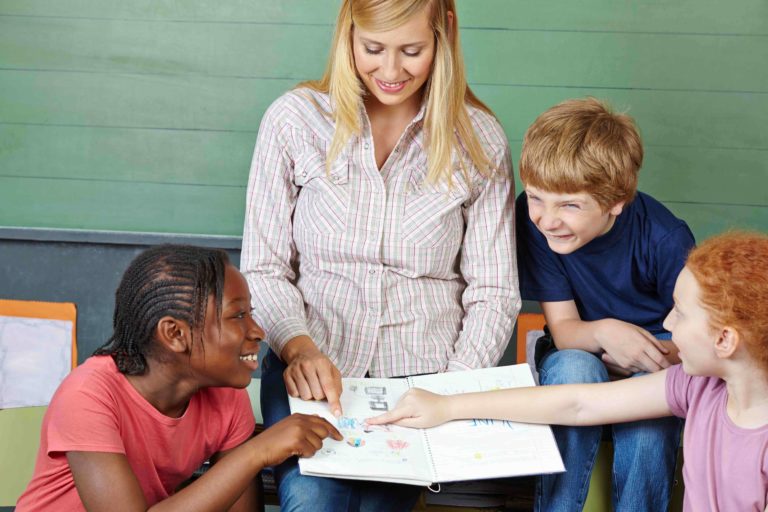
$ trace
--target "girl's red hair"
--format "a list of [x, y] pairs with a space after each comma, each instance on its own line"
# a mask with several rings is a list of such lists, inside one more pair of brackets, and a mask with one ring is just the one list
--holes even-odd
[[730, 232], [709, 239], [690, 253], [686, 265], [694, 276], [700, 288], [700, 302], [708, 311], [713, 327], [731, 326], [740, 333], [749, 353], [764, 370], [768, 373], [768, 236], [760, 233], [740, 232]]

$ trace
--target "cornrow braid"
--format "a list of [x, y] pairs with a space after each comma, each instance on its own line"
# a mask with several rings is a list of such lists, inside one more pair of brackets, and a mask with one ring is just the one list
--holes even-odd
[[109, 340], [95, 351], [93, 355], [111, 355], [121, 373], [129, 375], [143, 375], [147, 368], [147, 356], [152, 353], [155, 328], [162, 317], [169, 316], [187, 323], [192, 331], [193, 340], [201, 338], [204, 325], [208, 299], [213, 294], [216, 308], [216, 318], [220, 318], [225, 272], [229, 259], [224, 251], [193, 246], [168, 244], [151, 248], [138, 255], [127, 268], [116, 291], [113, 324], [114, 331]]

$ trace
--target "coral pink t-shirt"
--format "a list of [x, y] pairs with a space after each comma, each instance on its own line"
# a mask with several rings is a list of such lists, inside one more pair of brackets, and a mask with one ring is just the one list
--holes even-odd
[[726, 413], [727, 393], [725, 381], [712, 377], [688, 376], [679, 364], [668, 369], [666, 381], [666, 398], [671, 411], [677, 416], [686, 418], [683, 447], [684, 462], [683, 473], [685, 487], [684, 510], [688, 512], [706, 511], [711, 512], [764, 512], [768, 499], [768, 424], [754, 429], [743, 428], [734, 424]]
[[162, 414], [149, 404], [117, 369], [111, 356], [93, 356], [75, 369], [62, 383], [54, 395], [43, 421], [40, 446], [32, 479], [16, 505], [16, 511], [85, 511], [76, 489], [66, 457], [67, 451], [93, 451], [125, 454], [150, 506], [166, 498], [213, 454], [236, 447], [253, 434], [255, 422], [246, 390], [227, 388], [207, 388], [195, 393], [182, 417], [172, 419]]

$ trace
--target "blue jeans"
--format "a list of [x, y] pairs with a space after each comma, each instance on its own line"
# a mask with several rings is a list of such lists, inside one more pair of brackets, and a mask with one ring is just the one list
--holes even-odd
[[[612, 425], [614, 451], [612, 493], [613, 511], [663, 512], [668, 509], [682, 422], [678, 418], [669, 417]], [[591, 473], [602, 436], [602, 427], [574, 427], [552, 426], [566, 469], [565, 473], [541, 476], [538, 481], [536, 496], [536, 510], [542, 512], [581, 511], [586, 501]], [[597, 356], [586, 351], [569, 349], [560, 351], [552, 350], [544, 356], [538, 370], [541, 385], [605, 382], [609, 380], [607, 369]]]
[[[422, 488], [417, 486], [305, 476], [300, 474], [297, 459], [292, 457], [274, 468], [280, 502], [280, 512], [306, 511], [319, 512], [388, 512], [411, 511], [419, 498]], [[269, 427], [290, 414], [288, 401], [283, 379], [285, 364], [270, 350], [264, 358], [262, 366], [261, 387], [261, 406], [265, 426]]]

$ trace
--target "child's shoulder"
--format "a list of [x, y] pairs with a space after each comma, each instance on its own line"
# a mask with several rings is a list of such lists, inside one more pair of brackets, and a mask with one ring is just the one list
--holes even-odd
[[635, 208], [637, 214], [663, 226], [672, 228], [686, 223], [681, 219], [676, 217], [672, 211], [660, 201], [647, 193], [638, 191], [634, 199], [629, 206]]
[[68, 407], [85, 399], [94, 399], [102, 401], [120, 386], [119, 379], [120, 374], [111, 356], [92, 356], [75, 368], [65, 378], [58, 387], [51, 400], [51, 405], [61, 403]]
[[640, 233], [644, 235], [640, 240], [649, 244], [656, 245], [671, 237], [679, 238], [684, 241], [690, 241], [692, 247], [694, 241], [693, 236], [686, 222], [679, 218], [662, 203], [648, 194], [638, 191], [636, 197], [627, 207], [628, 214], [634, 218], [642, 229]]
[[91, 383], [95, 380], [103, 382], [113, 381], [119, 373], [114, 361], [111, 356], [100, 355], [98, 356], [92, 356], [87, 359], [80, 365], [74, 368], [64, 381], [69, 383], [70, 385], [75, 386]]

